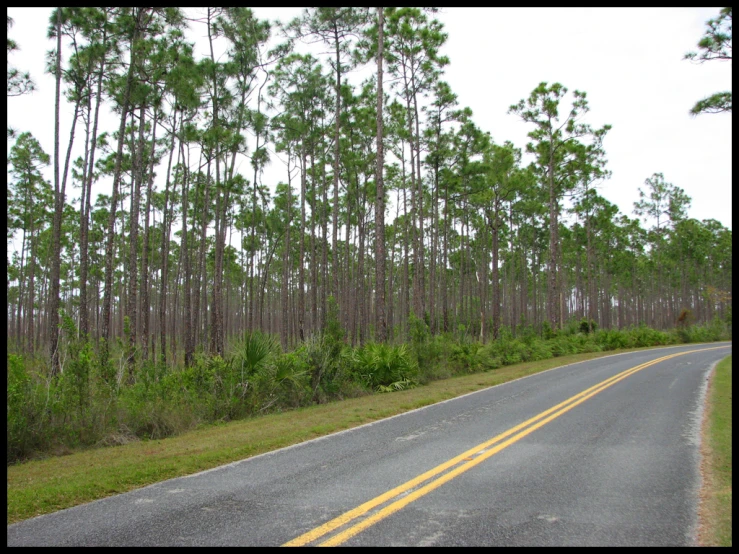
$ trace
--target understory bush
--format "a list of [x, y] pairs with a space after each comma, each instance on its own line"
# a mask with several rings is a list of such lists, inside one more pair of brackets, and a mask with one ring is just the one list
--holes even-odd
[[418, 364], [405, 344], [392, 345], [370, 342], [361, 347], [352, 350], [349, 356], [352, 375], [367, 388], [384, 392], [409, 388], [418, 385], [419, 369]]
[[79, 336], [72, 320], [62, 314], [61, 372], [52, 378], [40, 359], [9, 352], [7, 358], [7, 460], [9, 464], [33, 457], [62, 454], [81, 447], [118, 445], [137, 440], [158, 439], [176, 435], [204, 424], [221, 422], [367, 394], [401, 390], [461, 374], [494, 370], [500, 367], [578, 353], [731, 339], [730, 321], [717, 318], [705, 325], [685, 325], [670, 331], [660, 331], [641, 325], [620, 330], [596, 328], [588, 321], [575, 321], [556, 332], [545, 324], [539, 334], [531, 325], [517, 328], [515, 337], [509, 328], [500, 328], [498, 338], [482, 344], [463, 325], [453, 332], [431, 335], [426, 320], [411, 318], [409, 344], [369, 343], [354, 347], [348, 345], [334, 305], [324, 332], [312, 335], [290, 352], [283, 352], [275, 337], [258, 332], [246, 333], [235, 341], [224, 357], [197, 353], [189, 367], [146, 360], [136, 362], [133, 383], [128, 383], [124, 344], [116, 344], [102, 360], [90, 340]]
[[448, 356], [455, 373], [465, 373], [477, 371], [482, 369], [481, 364], [480, 352], [482, 345], [476, 341], [463, 340], [457, 343], [452, 343]]

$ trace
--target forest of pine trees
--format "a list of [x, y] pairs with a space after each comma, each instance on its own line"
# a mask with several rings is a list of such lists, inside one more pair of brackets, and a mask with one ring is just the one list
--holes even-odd
[[[50, 376], [61, 374], [87, 355], [104, 379], [133, 386], [151, 366], [163, 371], [192, 366], [200, 356], [223, 359], [259, 331], [287, 353], [327, 333], [347, 346], [411, 343], [421, 330], [430, 337], [461, 334], [483, 344], [507, 336], [554, 336], [574, 324], [586, 332], [649, 327], [661, 331], [731, 319], [732, 232], [717, 221], [689, 219], [690, 197], [659, 172], [645, 176], [631, 214], [624, 214], [597, 192], [610, 178], [606, 153], [610, 126], [595, 128], [588, 123], [588, 96], [558, 83], [540, 83], [526, 99], [512, 98], [509, 114], [530, 132], [528, 144], [496, 143], [444, 80], [446, 34], [430, 8], [311, 8], [281, 28], [256, 18], [249, 8], [202, 8], [196, 13], [177, 8], [76, 8], [56, 8], [48, 24], [54, 50], [46, 65], [57, 86], [54, 152], [45, 152], [31, 133], [9, 128], [7, 303], [8, 354], [43, 361]], [[266, 183], [263, 170], [278, 157], [287, 161], [286, 180]], [[9, 76], [8, 94], [33, 94], [33, 84], [21, 75]], [[209, 55], [195, 59], [187, 28], [208, 40]], [[300, 53], [299, 42], [321, 44], [321, 57]], [[74, 112], [71, 129], [60, 127], [60, 105]], [[369, 78], [354, 85], [346, 75], [360, 68]], [[311, 385], [315, 391], [322, 372], [313, 369]]]

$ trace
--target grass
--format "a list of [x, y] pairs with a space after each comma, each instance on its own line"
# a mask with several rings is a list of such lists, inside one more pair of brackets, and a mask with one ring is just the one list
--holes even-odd
[[[161, 440], [139, 441], [118, 446], [83, 450], [64, 456], [32, 461], [7, 467], [7, 523], [11, 524], [33, 517], [128, 491], [168, 479], [188, 475], [321, 436], [357, 426], [556, 367], [628, 351], [585, 353], [508, 366], [488, 372], [478, 373], [431, 382], [425, 386], [391, 393], [366, 396], [223, 424], [209, 425], [183, 435]], [[726, 389], [728, 396], [728, 405], [712, 414], [722, 420], [725, 435], [726, 415], [728, 409], [728, 433], [714, 450], [717, 454], [728, 443], [728, 505], [724, 493], [726, 473], [716, 472], [722, 479], [711, 498], [719, 502], [710, 521], [725, 525], [719, 516], [728, 510], [728, 540], [731, 545], [731, 378], [729, 357], [727, 389], [724, 365], [720, 365], [714, 389]], [[725, 467], [726, 461], [723, 457], [718, 467]]]
[[702, 546], [732, 546], [732, 359], [730, 355], [717, 365], [709, 386], [706, 412], [703, 429], [702, 462], [702, 471], [704, 484], [701, 496], [699, 541]]

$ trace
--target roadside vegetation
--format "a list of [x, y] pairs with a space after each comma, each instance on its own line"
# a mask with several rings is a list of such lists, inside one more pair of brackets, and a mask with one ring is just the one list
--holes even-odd
[[455, 334], [431, 336], [423, 321], [415, 321], [411, 343], [398, 345], [370, 343], [358, 348], [346, 345], [340, 326], [328, 324], [327, 333], [306, 342], [294, 351], [283, 352], [275, 338], [258, 333], [246, 334], [227, 358], [198, 356], [192, 366], [171, 371], [155, 366], [143, 370], [134, 384], [126, 383], [124, 368], [102, 367], [87, 344], [69, 344], [64, 371], [53, 379], [19, 355], [8, 355], [8, 524], [170, 478], [185, 475], [416, 408], [556, 366], [628, 349], [694, 342], [709, 342], [730, 338], [730, 327], [719, 319], [706, 326], [695, 326], [664, 333], [644, 326], [622, 330], [590, 330], [590, 322], [574, 322], [561, 331], [542, 336], [523, 330], [516, 339], [504, 329], [499, 340], [480, 344], [461, 329]]
[[704, 482], [702, 494], [700, 542], [702, 546], [732, 546], [732, 357], [729, 356], [717, 365], [709, 388], [703, 442], [703, 476]]

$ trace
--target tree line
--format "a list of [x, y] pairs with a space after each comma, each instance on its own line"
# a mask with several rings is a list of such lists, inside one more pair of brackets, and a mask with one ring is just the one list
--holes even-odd
[[[528, 144], [495, 143], [442, 77], [449, 60], [441, 53], [447, 37], [432, 8], [307, 8], [300, 17], [280, 27], [257, 18], [249, 8], [204, 8], [196, 13], [178, 8], [72, 8], [54, 9], [47, 29], [56, 46], [46, 64], [56, 83], [54, 153], [48, 154], [30, 133], [9, 129], [8, 242], [7, 312], [9, 349], [48, 356], [52, 375], [62, 371], [66, 341], [82, 338], [94, 344], [102, 366], [117, 371], [112, 356], [119, 356], [120, 376], [132, 383], [143, 363], [191, 366], [197, 351], [224, 358], [230, 342], [255, 329], [278, 336], [284, 351], [337, 325], [349, 345], [406, 341], [420, 325], [432, 335], [461, 331], [483, 342], [532, 329], [541, 334], [556, 332], [572, 321], [584, 322], [584, 329], [619, 329], [641, 325], [664, 329], [722, 318], [731, 322], [731, 231], [717, 221], [688, 218], [691, 199], [660, 172], [646, 177], [632, 215], [623, 214], [597, 191], [609, 178], [605, 146], [610, 125], [594, 129], [588, 122], [588, 94], [554, 83], [541, 83], [508, 111], [530, 130]], [[33, 92], [30, 77], [8, 71], [8, 96]], [[287, 161], [287, 182], [264, 182], [264, 168], [278, 158]], [[196, 60], [187, 29], [207, 37], [208, 55]], [[299, 41], [319, 43], [326, 53], [316, 56], [299, 52]], [[70, 129], [60, 128], [61, 103], [74, 110]], [[70, 317], [74, 337], [59, 337], [62, 317]], [[356, 85], [347, 76], [362, 67], [370, 77]], [[103, 128], [104, 111], [116, 114], [116, 128]], [[110, 192], [93, 197], [93, 186]], [[53, 180], [43, 177], [52, 164]]]

